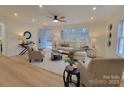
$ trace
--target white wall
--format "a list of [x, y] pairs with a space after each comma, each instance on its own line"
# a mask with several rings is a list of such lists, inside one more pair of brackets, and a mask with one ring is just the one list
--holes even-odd
[[[32, 23], [30, 24], [25, 23], [12, 19], [3, 19], [5, 20], [0, 20], [1, 22], [5, 24], [6, 34], [7, 50], [7, 55], [10, 56], [17, 55], [21, 52], [21, 48], [17, 45], [19, 44], [18, 35], [19, 32], [30, 31], [32, 34], [31, 40], [35, 42], [37, 45], [38, 43], [38, 37], [39, 37], [38, 33], [39, 29], [41, 29], [43, 28]], [[95, 47], [96, 45], [97, 51], [98, 56], [105, 56], [106, 53], [105, 52], [106, 48], [105, 50], [105, 44], [106, 44], [105, 40], [106, 24], [105, 22], [100, 23], [90, 22], [92, 23], [79, 24], [75, 24], [63, 26], [51, 27], [47, 27], [53, 30], [51, 31], [53, 32], [55, 37], [57, 37], [58, 43], [61, 39], [60, 34], [61, 33], [61, 29], [66, 28], [75, 28], [84, 27], [88, 28], [90, 32], [89, 34], [90, 38], [96, 38]]]
[[[58, 42], [61, 38], [60, 37], [60, 30], [64, 28], [75, 28], [84, 27], [89, 28], [90, 31], [89, 36], [90, 34], [90, 38], [96, 38], [96, 42], [95, 45], [97, 50], [97, 54], [98, 56], [109, 57], [119, 57], [116, 55], [116, 51], [117, 35], [117, 26], [118, 22], [120, 19], [123, 14], [120, 14], [122, 15], [117, 17], [117, 18], [112, 19], [106, 23], [107, 22], [98, 23], [100, 22], [94, 22], [88, 23], [82, 24], [84, 23], [79, 24], [75, 24], [63, 26], [51, 27], [47, 27], [53, 30], [51, 31], [53, 32], [55, 37], [57, 37]], [[37, 45], [38, 43], [38, 37], [39, 37], [38, 33], [39, 29], [41, 29], [44, 27], [36, 25], [35, 23], [33, 24], [34, 23], [29, 24], [21, 22], [16, 20], [10, 19], [0, 19], [0, 22], [5, 24], [6, 35], [7, 51], [7, 55], [10, 56], [16, 55], [20, 53], [21, 49], [18, 45], [19, 44], [18, 35], [19, 32], [30, 31], [32, 34], [31, 40], [35, 42]], [[112, 35], [112, 43], [111, 47], [108, 47], [107, 44], [108, 37], [107, 36], [107, 25], [109, 24], [111, 23], [113, 24]]]
[[[111, 41], [111, 45], [109, 48], [106, 44], [106, 57], [111, 58], [118, 58], [116, 51], [117, 50], [117, 46], [118, 42], [117, 43], [118, 39], [118, 36], [117, 38], [118, 34], [118, 21], [112, 21], [107, 25], [112, 24], [113, 26], [112, 30], [111, 33], [112, 31], [112, 36], [110, 40]], [[107, 37], [106, 42], [108, 42], [108, 38], [109, 32], [110, 31], [106, 30], [106, 39]]]
[[[39, 26], [34, 23], [29, 24], [21, 22], [22, 21], [18, 21], [13, 19], [4, 19], [0, 20], [0, 22], [1, 22], [5, 24], [6, 33], [7, 53], [8, 56], [18, 55], [21, 51], [21, 48], [17, 45], [20, 43], [18, 39], [18, 34], [19, 32], [30, 31], [32, 34], [32, 36], [30, 40], [36, 42], [34, 43], [38, 44], [38, 37], [39, 37], [38, 33], [39, 29], [41, 29], [44, 27], [40, 26]], [[57, 40], [60, 41], [61, 39], [60, 35], [61, 29], [66, 28], [74, 28], [85, 27], [89, 29], [90, 31], [89, 35], [91, 39], [92, 37], [95, 38], [96, 38], [96, 43], [95, 43], [97, 51], [98, 56], [105, 56], [106, 52], [105, 46], [106, 42], [105, 37], [106, 27], [106, 23], [104, 22], [101, 23], [97, 22], [90, 22], [92, 23], [88, 23], [82, 24], [84, 23], [79, 24], [75, 24], [63, 26], [49, 27], [48, 28], [52, 29], [52, 31]]]
[[21, 47], [20, 48], [18, 44], [20, 43], [18, 37], [18, 33], [21, 32], [30, 31], [32, 35], [31, 39], [29, 40], [36, 42], [34, 43], [38, 44], [37, 33], [38, 35], [38, 27], [36, 25], [24, 23], [16, 20], [10, 19], [3, 19], [1, 20], [0, 21], [1, 23], [5, 24], [6, 36], [6, 49], [7, 47], [6, 55], [10, 56], [17, 55], [21, 52], [22, 48]]
[[106, 52], [106, 47], [105, 49], [106, 41], [105, 33], [106, 29], [106, 23], [105, 22], [101, 23], [91, 23], [93, 24], [89, 25], [90, 31], [90, 38], [93, 38], [91, 37], [96, 38], [96, 40], [95, 44], [97, 56], [105, 57], [106, 55], [105, 56]]
[[[117, 51], [118, 37], [118, 25], [121, 20], [124, 20], [124, 16], [123, 18], [124, 14], [122, 11], [121, 13], [117, 13], [113, 16], [115, 17], [113, 17], [108, 21], [108, 25], [111, 24], [113, 25], [112, 31], [110, 32], [112, 32], [112, 36], [111, 41], [112, 45], [109, 47], [106, 46], [106, 57], [113, 58], [120, 58], [117, 54], [116, 50]], [[108, 34], [108, 30], [106, 30], [106, 35], [108, 35], [107, 32]], [[121, 10], [120, 9], [120, 11], [121, 11]]]

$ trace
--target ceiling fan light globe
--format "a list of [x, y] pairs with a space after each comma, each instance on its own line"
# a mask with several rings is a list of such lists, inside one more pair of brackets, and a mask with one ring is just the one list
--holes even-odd
[[53, 20], [54, 23], [57, 23], [59, 21], [57, 20]]

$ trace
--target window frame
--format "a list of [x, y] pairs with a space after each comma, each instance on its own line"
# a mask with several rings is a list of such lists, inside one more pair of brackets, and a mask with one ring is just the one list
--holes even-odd
[[124, 58], [124, 43], [123, 46], [123, 53], [121, 54], [119, 53], [120, 43], [123, 38], [124, 40], [124, 36], [121, 35], [121, 33], [124, 33], [124, 20], [121, 20], [118, 25], [117, 33], [118, 31], [117, 35], [118, 33], [117, 42], [117, 51], [116, 52], [119, 57]]

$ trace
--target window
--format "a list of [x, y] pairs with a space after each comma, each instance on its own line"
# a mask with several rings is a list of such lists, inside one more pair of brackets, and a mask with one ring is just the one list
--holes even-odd
[[88, 31], [89, 33], [88, 29], [84, 28], [79, 28], [75, 29], [63, 29], [61, 32], [61, 37], [62, 41], [76, 42], [83, 42], [85, 44], [89, 43], [88, 42]]
[[39, 47], [42, 48], [50, 48], [51, 50], [52, 46], [52, 34], [51, 30], [44, 30], [40, 32], [40, 42]]
[[118, 30], [118, 51], [117, 51], [120, 56], [124, 57], [124, 20], [123, 20], [119, 23]]

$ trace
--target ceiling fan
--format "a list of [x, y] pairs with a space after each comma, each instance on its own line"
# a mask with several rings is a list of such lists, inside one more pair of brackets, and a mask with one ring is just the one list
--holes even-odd
[[60, 22], [66, 22], [66, 20], [63, 20], [66, 18], [63, 16], [58, 17], [57, 15], [52, 16], [54, 17], [48, 16], [47, 17], [53, 20], [51, 21], [55, 23]]

